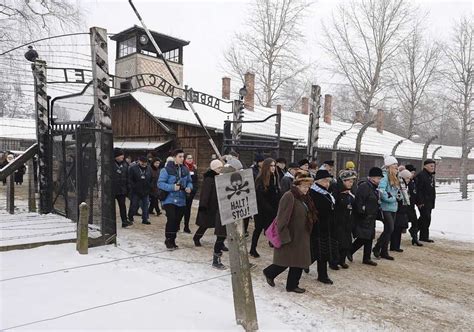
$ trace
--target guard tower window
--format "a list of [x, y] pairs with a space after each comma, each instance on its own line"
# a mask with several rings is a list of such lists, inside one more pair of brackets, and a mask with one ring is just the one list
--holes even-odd
[[120, 42], [119, 47], [119, 57], [124, 57], [128, 55], [136, 52], [136, 38], [135, 36], [133, 37], [128, 39], [124, 41]]
[[179, 63], [180, 56], [179, 51], [179, 49], [174, 49], [167, 52], [164, 52], [163, 55], [164, 58], [169, 61]]

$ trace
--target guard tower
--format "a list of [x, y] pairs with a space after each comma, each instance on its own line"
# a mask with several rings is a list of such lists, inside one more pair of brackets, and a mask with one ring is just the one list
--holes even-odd
[[[112, 40], [116, 41], [116, 51], [115, 76], [128, 77], [138, 74], [144, 74], [149, 73], [159, 75], [174, 85], [176, 84], [167, 69], [161, 57], [156, 52], [144, 29], [136, 25], [111, 37]], [[163, 53], [162, 56], [165, 58], [180, 82], [180, 87], [183, 87], [183, 47], [189, 44], [190, 42], [156, 32], [150, 31], [156, 42]], [[131, 87], [129, 81], [117, 78], [114, 82], [114, 86], [117, 90], [116, 93], [129, 91]], [[159, 90], [153, 87], [146, 87], [140, 90], [142, 91], [159, 94], [162, 94]]]

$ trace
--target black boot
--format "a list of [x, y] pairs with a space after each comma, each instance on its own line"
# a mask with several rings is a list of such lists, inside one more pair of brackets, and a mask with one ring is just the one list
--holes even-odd
[[173, 240], [171, 239], [166, 239], [165, 242], [166, 248], [170, 251], [176, 250], [175, 249], [175, 248], [173, 244]]
[[376, 258], [380, 258], [381, 254], [380, 255], [381, 249], [381, 248], [376, 245], [373, 249], [373, 253]]
[[255, 258], [259, 258], [260, 256], [256, 250], [256, 248], [252, 246], [249, 252], [250, 256], [251, 256]]
[[222, 270], [226, 268], [221, 262], [221, 259], [222, 253], [214, 253], [213, 256], [213, 261], [212, 266], [215, 268]]
[[222, 244], [221, 250], [225, 252], [228, 252], [229, 251], [228, 247], [225, 246], [225, 244]]
[[183, 232], [186, 233], [191, 234], [191, 231], [189, 227], [189, 224], [185, 224]]
[[199, 238], [195, 236], [193, 238], [194, 243], [196, 247], [200, 247], [202, 246], [200, 242], [200, 238]]
[[420, 246], [420, 247], [424, 245], [420, 243], [416, 238], [412, 238], [412, 245]]
[[363, 260], [363, 264], [374, 266], [378, 266], [376, 265], [378, 264], [370, 259], [366, 260]]

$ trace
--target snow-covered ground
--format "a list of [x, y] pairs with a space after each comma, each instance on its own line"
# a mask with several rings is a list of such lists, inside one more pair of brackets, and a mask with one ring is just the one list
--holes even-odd
[[[91, 248], [88, 255], [79, 255], [75, 250], [75, 244], [66, 244], [0, 253], [0, 330], [19, 326], [26, 330], [37, 329], [58, 330], [71, 329], [88, 330], [113, 329], [242, 330], [235, 322], [229, 270], [220, 271], [210, 268], [213, 237], [211, 232], [203, 238], [203, 248], [194, 248], [190, 236], [180, 233], [178, 238], [179, 250], [171, 253], [166, 251], [162, 242], [164, 217], [153, 217], [151, 227], [140, 225], [125, 230], [119, 229], [118, 246]], [[285, 272], [277, 281], [277, 286], [273, 289], [266, 285], [260, 270], [271, 261], [271, 249], [266, 248], [263, 238], [259, 246], [262, 258], [252, 261], [258, 264], [253, 273], [253, 279], [260, 330], [394, 330], [407, 328], [425, 322], [428, 329], [435, 327], [450, 329], [456, 315], [464, 315], [463, 324], [474, 322], [469, 304], [469, 278], [472, 265], [463, 257], [470, 257], [471, 244], [456, 244], [440, 238], [468, 241], [473, 241], [473, 200], [459, 200], [460, 194], [449, 188], [439, 188], [438, 192], [454, 192], [438, 195], [437, 206], [433, 212], [432, 237], [439, 240], [435, 244], [419, 248], [409, 246], [406, 235], [403, 245], [406, 251], [393, 262], [381, 261], [375, 269], [360, 264], [358, 255], [348, 271], [329, 271], [335, 286], [326, 286], [315, 282], [315, 268], [302, 278], [302, 286], [309, 290], [302, 296], [284, 291]], [[438, 261], [445, 259], [442, 269], [431, 267], [433, 274], [425, 275], [424, 264], [431, 259]], [[404, 320], [406, 312], [413, 312], [415, 316]], [[441, 257], [456, 251], [463, 255]], [[461, 263], [457, 263], [453, 257], [460, 257]], [[451, 285], [460, 291], [445, 288]], [[461, 274], [463, 279], [452, 279]], [[226, 254], [223, 262], [228, 265]], [[440, 283], [430, 285], [431, 280]], [[409, 267], [403, 260], [410, 261]]]

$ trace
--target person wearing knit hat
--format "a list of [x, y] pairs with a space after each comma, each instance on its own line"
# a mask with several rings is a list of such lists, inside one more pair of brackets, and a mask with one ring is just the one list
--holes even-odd
[[409, 194], [409, 184], [412, 178], [412, 173], [406, 169], [402, 169], [398, 174], [400, 186], [399, 194], [397, 198], [398, 203], [398, 207], [395, 219], [394, 229], [391, 235], [390, 244], [390, 251], [403, 252], [403, 249], [400, 248], [401, 242], [402, 233], [405, 233], [408, 228], [408, 213], [410, 206], [410, 202], [411, 198]]
[[336, 233], [338, 244], [339, 257], [337, 261], [333, 262], [330, 262], [330, 267], [334, 270], [338, 270], [340, 266], [345, 269], [349, 268], [345, 261], [347, 256], [351, 253], [352, 243], [353, 215], [352, 217], [353, 204], [355, 199], [354, 193], [353, 195], [352, 190], [354, 182], [357, 177], [355, 172], [351, 170], [340, 170], [335, 190], [333, 194], [335, 198], [335, 221]]
[[398, 161], [395, 157], [390, 155], [386, 155], [385, 157], [384, 155], [384, 166], [387, 167], [391, 166], [392, 165], [397, 165], [398, 167]]
[[397, 197], [399, 197], [400, 183], [398, 176], [398, 161], [392, 156], [384, 156], [384, 164], [383, 177], [378, 187], [380, 194], [381, 209], [383, 216], [382, 221], [384, 225], [384, 230], [380, 235], [373, 249], [374, 257], [390, 260], [394, 260], [393, 256], [389, 256], [388, 247], [393, 229], [394, 231], [396, 213], [398, 209]]
[[369, 170], [369, 175], [366, 181], [362, 181], [359, 185], [357, 189], [353, 206], [354, 222], [354, 235], [355, 239], [352, 244], [351, 253], [346, 257], [352, 262], [353, 258], [353, 254], [363, 246], [363, 263], [372, 266], [377, 266], [377, 263], [371, 260], [372, 243], [375, 236], [375, 232], [376, 218], [380, 211], [379, 194], [378, 189], [377, 189], [383, 175], [382, 169], [378, 167], [374, 167]]
[[347, 161], [345, 165], [345, 169], [348, 170], [355, 170], [355, 163], [352, 161]]
[[131, 225], [127, 218], [126, 202], [126, 198], [129, 193], [129, 167], [128, 163], [124, 159], [124, 155], [123, 150], [118, 148], [114, 148], [114, 162], [112, 166], [112, 172], [111, 176], [112, 184], [112, 189], [114, 197], [119, 207], [121, 222], [122, 220], [122, 227], [125, 228]]
[[303, 159], [298, 162], [300, 169], [305, 170], [303, 171], [308, 171], [309, 167], [309, 160], [307, 159]]
[[423, 169], [418, 173], [415, 179], [416, 187], [416, 194], [417, 204], [420, 214], [418, 221], [419, 231], [419, 241], [428, 242], [434, 242], [429, 236], [429, 229], [431, 222], [431, 213], [435, 206], [436, 194], [434, 173], [435, 175], [435, 161], [431, 159], [426, 159], [424, 163]]
[[311, 235], [311, 244], [312, 262], [317, 261], [318, 276], [317, 280], [325, 284], [334, 284], [329, 277], [327, 271], [328, 263], [338, 262], [338, 252], [335, 228], [335, 199], [328, 190], [333, 178], [331, 174], [326, 170], [319, 170], [316, 174], [316, 180], [309, 193], [318, 211], [318, 221], [314, 226]]
[[222, 252], [225, 247], [224, 242], [226, 237], [225, 226], [222, 227], [219, 216], [219, 209], [218, 202], [215, 179], [222, 171], [224, 166], [220, 160], [216, 159], [210, 162], [210, 168], [203, 176], [203, 181], [200, 195], [198, 213], [196, 219], [196, 223], [199, 227], [194, 235], [193, 240], [196, 247], [200, 247], [201, 245], [200, 240], [208, 228], [215, 228], [216, 239], [214, 247], [213, 260], [212, 266], [218, 269], [223, 269], [226, 267], [221, 263]]

